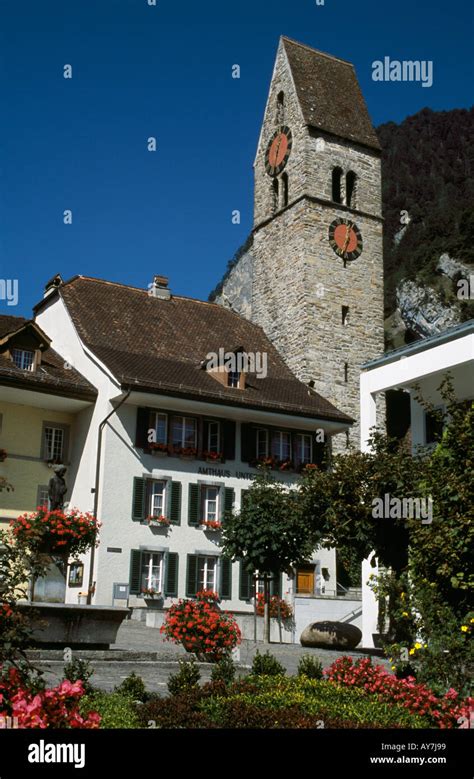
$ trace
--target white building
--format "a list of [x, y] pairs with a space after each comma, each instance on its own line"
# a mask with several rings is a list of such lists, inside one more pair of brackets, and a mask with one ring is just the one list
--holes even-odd
[[[49, 336], [55, 350], [98, 390], [97, 402], [76, 416], [68, 475], [70, 504], [84, 511], [94, 511], [102, 524], [99, 548], [84, 558], [83, 590], [94, 589], [91, 602], [104, 605], [129, 603], [135, 618], [146, 618], [148, 625], [162, 624], [164, 609], [181, 597], [193, 596], [199, 588], [219, 591], [223, 607], [238, 614], [246, 636], [253, 635], [251, 581], [239, 563], [232, 564], [221, 556], [220, 532], [211, 526], [221, 521], [226, 510], [240, 507], [244, 492], [257, 472], [256, 461], [271, 456], [278, 479], [291, 486], [303, 465], [323, 459], [322, 430], [326, 443], [333, 434], [347, 429], [352, 420], [293, 375], [260, 327], [218, 305], [171, 295], [163, 277], [156, 277], [149, 290], [78, 276], [64, 283], [58, 275], [47, 287], [44, 299], [35, 307], [36, 321]], [[335, 550], [318, 550], [289, 578], [285, 576], [274, 588], [296, 607], [296, 631], [286, 633], [282, 639], [293, 642], [310, 620], [345, 617], [356, 622], [358, 603], [337, 597]], [[227, 353], [254, 356], [259, 372], [230, 371], [209, 362], [209, 354]], [[67, 602], [77, 602], [79, 589], [74, 583], [67, 590]], [[170, 524], [161, 525], [163, 516]]]
[[[395, 350], [365, 364], [360, 379], [361, 451], [369, 450], [369, 437], [371, 429], [377, 425], [377, 395], [392, 390], [400, 390], [409, 394], [410, 419], [412, 446], [414, 455], [417, 447], [429, 445], [434, 442], [432, 420], [430, 415], [416, 399], [415, 385], [419, 386], [419, 394], [436, 408], [443, 408], [443, 400], [438, 389], [448, 372], [452, 378], [454, 391], [459, 401], [474, 399], [474, 321], [470, 321], [443, 332]], [[378, 570], [368, 560], [363, 563], [363, 647], [373, 647], [373, 634], [377, 632], [377, 606], [373, 593], [367, 586], [368, 576]]]

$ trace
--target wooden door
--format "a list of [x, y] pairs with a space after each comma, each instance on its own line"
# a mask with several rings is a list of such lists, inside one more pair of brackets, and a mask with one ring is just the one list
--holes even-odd
[[297, 594], [302, 595], [312, 595], [314, 592], [314, 566], [305, 566], [297, 569]]

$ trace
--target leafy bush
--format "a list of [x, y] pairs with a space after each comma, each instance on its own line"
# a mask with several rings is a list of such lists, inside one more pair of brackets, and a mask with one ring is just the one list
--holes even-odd
[[227, 685], [233, 683], [235, 679], [236, 670], [234, 661], [230, 655], [226, 653], [212, 669], [211, 678], [213, 682], [223, 682]]
[[214, 597], [204, 597], [204, 593], [200, 593], [200, 597], [195, 600], [182, 600], [171, 606], [167, 614], [166, 619], [160, 630], [165, 639], [184, 646], [186, 650], [200, 655], [209, 660], [217, 660], [224, 654], [232, 650], [241, 640], [240, 630], [233, 616], [219, 610]]
[[123, 680], [120, 685], [115, 687], [115, 692], [123, 696], [127, 696], [133, 700], [138, 701], [145, 701], [147, 694], [145, 685], [141, 677], [133, 672]]
[[210, 683], [167, 699], [155, 697], [139, 708], [138, 715], [142, 727], [174, 728], [341, 728], [422, 728], [427, 726], [427, 720], [419, 715], [412, 714], [400, 705], [383, 702], [359, 689], [349, 689], [325, 681], [309, 679], [305, 677], [285, 677], [280, 675], [271, 677], [251, 677], [227, 686], [223, 683]]
[[179, 671], [175, 674], [170, 676], [167, 685], [169, 693], [173, 696], [177, 695], [183, 692], [187, 692], [198, 687], [201, 676], [200, 671], [195, 662], [194, 658], [188, 661], [179, 660]]
[[299, 676], [305, 676], [312, 679], [323, 679], [323, 669], [322, 664], [319, 659], [309, 655], [305, 655], [300, 658], [297, 672]]
[[69, 663], [65, 664], [63, 674], [63, 679], [73, 683], [79, 680], [82, 681], [82, 685], [85, 693], [87, 694], [93, 691], [93, 687], [89, 682], [90, 677], [92, 676], [94, 672], [89, 661], [78, 658], [73, 658]]
[[283, 675], [286, 673], [285, 669], [274, 656], [270, 654], [268, 650], [265, 654], [261, 654], [258, 649], [252, 663], [252, 674], [258, 676], [274, 676]]
[[438, 697], [424, 684], [418, 683], [411, 677], [404, 679], [399, 679], [391, 675], [380, 666], [373, 666], [370, 658], [359, 659], [354, 663], [351, 657], [343, 657], [338, 660], [325, 672], [329, 680], [339, 685], [346, 685], [352, 688], [361, 688], [368, 693], [373, 693], [378, 699], [392, 705], [398, 704], [414, 714], [423, 715], [431, 726], [446, 728], [457, 727], [459, 718], [466, 717], [469, 721], [469, 711], [472, 704], [472, 699], [460, 700], [457, 692], [451, 689], [442, 697]]
[[129, 695], [124, 695], [117, 692], [106, 692], [97, 690], [82, 699], [80, 706], [81, 715], [86, 716], [92, 711], [97, 712], [101, 719], [100, 724], [100, 729], [134, 729], [139, 727], [139, 719], [134, 705]]

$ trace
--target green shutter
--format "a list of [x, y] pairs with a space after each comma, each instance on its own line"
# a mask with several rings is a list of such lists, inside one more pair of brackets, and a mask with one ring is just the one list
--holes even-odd
[[141, 562], [141, 554], [140, 550], [131, 550], [130, 565], [129, 588], [130, 594], [140, 594]]
[[224, 488], [224, 512], [223, 519], [225, 520], [227, 514], [232, 513], [234, 502], [234, 489], [230, 488]]
[[239, 589], [239, 600], [249, 600], [252, 596], [252, 574], [244, 568], [243, 562], [240, 562]]
[[150, 409], [148, 408], [139, 407], [137, 410], [137, 421], [136, 426], [135, 447], [143, 449], [144, 453], [149, 451], [148, 433], [150, 426]]
[[132, 520], [140, 522], [145, 520], [146, 516], [146, 510], [147, 480], [139, 477], [135, 477], [133, 483], [132, 517]]
[[179, 558], [177, 553], [168, 552], [166, 562], [166, 569], [165, 596], [172, 597], [177, 597], [178, 591], [178, 580]]
[[195, 484], [190, 484], [189, 487], [188, 514], [188, 524], [194, 526], [198, 526], [200, 522], [200, 518], [199, 514], [200, 510], [199, 499], [199, 485]]
[[220, 575], [220, 587], [219, 594], [221, 599], [230, 600], [232, 596], [232, 563], [230, 559], [226, 557], [222, 557], [220, 561], [221, 565], [220, 566], [221, 570]]
[[186, 597], [195, 597], [198, 587], [198, 559], [197, 555], [187, 555], [187, 565], [186, 588]]
[[171, 488], [169, 516], [170, 521], [172, 524], [179, 525], [181, 520], [181, 483], [176, 481], [171, 481]]
[[235, 422], [230, 420], [223, 420], [221, 424], [221, 437], [223, 440], [222, 449], [225, 460], [235, 460], [235, 449], [236, 427]]
[[[282, 584], [283, 574], [282, 573], [278, 574], [273, 574], [273, 577], [270, 583], [270, 595], [273, 596], [277, 595], [277, 596], [281, 597], [282, 591]], [[276, 581], [274, 580], [276, 576]]]

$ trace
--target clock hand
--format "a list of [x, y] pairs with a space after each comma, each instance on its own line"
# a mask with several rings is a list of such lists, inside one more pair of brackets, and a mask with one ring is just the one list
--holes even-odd
[[347, 227], [344, 245], [342, 251], [344, 253], [345, 253], [349, 244], [351, 235], [351, 225], [347, 226]]

